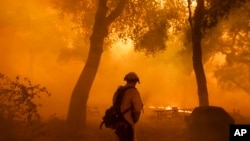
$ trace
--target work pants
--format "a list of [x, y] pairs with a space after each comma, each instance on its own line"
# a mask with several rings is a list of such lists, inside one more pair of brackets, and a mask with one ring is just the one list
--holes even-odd
[[127, 122], [122, 123], [119, 127], [117, 127], [115, 132], [119, 139], [119, 141], [134, 141], [134, 130], [132, 126], [132, 125]]

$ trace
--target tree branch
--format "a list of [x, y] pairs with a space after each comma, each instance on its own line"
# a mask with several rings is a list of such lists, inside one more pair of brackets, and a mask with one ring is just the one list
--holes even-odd
[[110, 25], [122, 12], [125, 6], [128, 1], [129, 0], [119, 0], [119, 4], [118, 2], [116, 9], [115, 7], [114, 11], [111, 12], [106, 19], [108, 19], [106, 21], [107, 25]]
[[190, 0], [186, 0], [188, 1], [188, 7], [189, 15], [189, 19], [188, 19], [190, 24], [191, 30], [192, 32], [193, 30], [193, 25], [192, 18], [191, 5], [191, 1]]
[[242, 84], [235, 81], [236, 80], [232, 80], [230, 81], [236, 85], [236, 87], [238, 87], [242, 90], [248, 94], [250, 94], [250, 90], [249, 87], [245, 87], [241, 85]]

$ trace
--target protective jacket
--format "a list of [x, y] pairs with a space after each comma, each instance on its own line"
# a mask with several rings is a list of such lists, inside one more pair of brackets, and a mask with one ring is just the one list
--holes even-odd
[[[122, 101], [121, 106], [121, 112], [123, 112], [128, 109], [131, 108], [131, 110], [130, 110], [124, 114], [125, 119], [126, 119], [133, 127], [135, 123], [137, 123], [140, 117], [141, 112], [143, 108], [143, 105], [139, 91], [135, 88], [128, 88], [125, 92], [125, 94]], [[113, 100], [113, 104], [114, 102], [117, 96], [118, 95], [114, 94]], [[127, 87], [131, 87], [128, 85], [124, 86]]]

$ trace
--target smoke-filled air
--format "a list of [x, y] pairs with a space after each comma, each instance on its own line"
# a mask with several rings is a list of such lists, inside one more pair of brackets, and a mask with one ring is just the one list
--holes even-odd
[[[1, 109], [8, 107], [8, 102], [18, 107], [17, 100], [10, 96], [5, 97], [13, 90], [17, 96], [19, 91], [28, 95], [31, 91], [30, 99], [23, 98], [23, 106], [26, 101], [32, 100], [33, 107], [40, 118], [33, 118], [40, 123], [33, 124], [32, 118], [24, 117], [21, 123], [26, 123], [27, 133], [21, 130], [19, 135], [14, 134], [18, 128], [6, 123], [6, 128], [10, 127], [0, 139], [7, 140], [17, 140], [56, 141], [62, 139], [82, 141], [88, 140], [95, 141], [113, 139], [113, 131], [106, 129], [98, 130], [106, 109], [112, 105], [112, 98], [118, 86], [127, 84], [124, 78], [127, 73], [134, 72], [139, 76], [140, 83], [136, 85], [143, 103], [143, 109], [138, 125], [137, 139], [146, 141], [152, 140], [171, 140], [184, 141], [187, 135], [182, 129], [186, 126], [184, 118], [172, 120], [157, 114], [156, 110], [179, 109], [190, 109], [185, 116], [189, 116], [193, 109], [203, 104], [199, 100], [197, 75], [194, 69], [193, 58], [192, 34], [195, 28], [195, 17], [192, 25], [188, 20], [189, 14], [194, 15], [195, 9], [198, 4], [194, 1], [190, 4], [185, 1], [177, 0], [169, 4], [163, 0], [151, 0], [158, 3], [158, 10], [154, 9], [149, 0], [148, 4], [139, 4], [140, 1], [128, 0], [123, 8], [116, 18], [103, 22], [97, 17], [98, 0], [92, 1], [88, 0], [62, 1], [38, 0], [9, 0], [0, 2], [0, 97], [0, 121], [9, 121], [17, 123], [19, 118], [12, 114], [5, 115], [21, 108], [20, 103], [19, 108], [12, 108], [7, 112]], [[237, 113], [237, 118], [246, 121], [250, 118], [249, 105], [250, 95], [249, 82], [249, 46], [249, 18], [242, 14], [243, 20], [235, 20], [242, 11], [233, 6], [224, 11], [228, 18], [220, 18], [210, 21], [211, 17], [204, 16], [201, 41], [202, 59], [208, 96], [209, 105], [221, 107], [232, 116]], [[72, 138], [62, 136], [61, 132], [67, 132], [58, 128], [68, 127], [79, 133]], [[74, 112], [82, 111], [83, 115], [79, 120], [87, 120], [79, 123], [83, 128], [79, 130], [74, 128], [78, 118], [74, 118]], [[112, 2], [108, 0], [107, 5], [108, 11], [106, 15], [112, 13], [121, 0]], [[97, 64], [96, 70], [85, 69], [92, 64]], [[40, 131], [29, 137], [29, 129]], [[204, 3], [207, 8], [212, 7], [216, 2]], [[97, 57], [91, 57], [91, 50], [94, 55], [100, 53], [100, 62]], [[244, 18], [248, 19], [248, 24], [244, 23]], [[101, 29], [103, 24], [107, 31]], [[98, 50], [99, 43], [103, 49]], [[37, 126], [43, 127], [39, 129], [33, 129]], [[177, 134], [167, 134], [173, 132], [177, 131]], [[73, 95], [78, 96], [78, 101]], [[27, 85], [21, 85], [28, 81]], [[5, 130], [3, 126], [0, 130]]]

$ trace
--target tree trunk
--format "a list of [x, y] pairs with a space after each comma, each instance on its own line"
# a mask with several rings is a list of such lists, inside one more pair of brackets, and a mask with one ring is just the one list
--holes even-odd
[[204, 15], [204, 0], [197, 0], [197, 6], [195, 10], [194, 17], [194, 23], [192, 32], [192, 36], [193, 58], [193, 66], [196, 77], [197, 85], [198, 89], [199, 105], [200, 106], [207, 106], [209, 105], [208, 92], [206, 82], [206, 78], [203, 66], [202, 59], [202, 51], [201, 47], [202, 31], [201, 33], [202, 26], [202, 22]]
[[86, 116], [87, 102], [92, 84], [95, 78], [99, 65], [101, 58], [101, 57], [103, 50], [103, 46], [104, 40], [107, 35], [108, 31], [108, 27], [105, 22], [106, 15], [107, 11], [106, 2], [105, 0], [100, 0], [95, 18], [95, 21], [92, 34], [90, 38], [90, 47], [88, 57], [85, 65], [80, 75], [72, 93], [71, 99], [68, 112], [67, 121], [67, 130], [74, 133], [75, 132], [80, 130], [80, 129], [85, 127], [86, 123]]
[[99, 0], [98, 3], [98, 8], [95, 17], [95, 21], [92, 34], [90, 38], [90, 47], [88, 57], [85, 65], [81, 73], [73, 91], [72, 94], [71, 98], [68, 112], [66, 126], [67, 124], [66, 129], [69, 134], [73, 134], [86, 126], [86, 116], [87, 103], [89, 95], [90, 90], [96, 75], [99, 65], [103, 51], [103, 47], [105, 36], [107, 38], [109, 25], [120, 15], [122, 10], [124, 7], [127, 0], [120, 0], [120, 1], [115, 10], [113, 10], [107, 17], [108, 9], [106, 5], [108, 0]]

